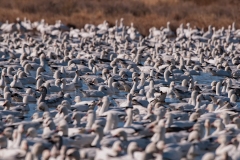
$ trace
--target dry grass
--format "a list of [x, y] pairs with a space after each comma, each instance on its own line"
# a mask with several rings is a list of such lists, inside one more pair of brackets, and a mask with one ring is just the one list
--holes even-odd
[[191, 26], [195, 26], [207, 28], [209, 24], [213, 25], [219, 28], [223, 26], [226, 27], [234, 21], [238, 23], [240, 20], [240, 3], [236, 0], [8, 0], [4, 1], [0, 1], [0, 21], [6, 21], [4, 20], [14, 21], [18, 17], [22, 18], [26, 17], [33, 21], [39, 20], [43, 18], [49, 23], [53, 23], [60, 18], [65, 23], [74, 25], [78, 27], [82, 27], [86, 23], [98, 24], [106, 20], [112, 25], [114, 25], [116, 19], [124, 18], [124, 23], [129, 25], [132, 21], [142, 34], [148, 34], [150, 27], [154, 26], [158, 28], [165, 26], [167, 21], [170, 21], [173, 29], [175, 29], [181, 23], [191, 22]]

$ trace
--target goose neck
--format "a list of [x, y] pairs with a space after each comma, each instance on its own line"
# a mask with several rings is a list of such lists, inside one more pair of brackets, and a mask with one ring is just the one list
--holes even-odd
[[19, 132], [18, 132], [15, 143], [15, 145], [19, 147], [23, 139], [23, 133]]
[[103, 102], [102, 106], [99, 113], [100, 115], [107, 111], [109, 106], [109, 102]]
[[168, 127], [172, 125], [173, 121], [173, 117], [172, 116], [168, 116], [166, 123]]
[[89, 69], [92, 70], [93, 70], [94, 65], [93, 64], [91, 61], [89, 61], [88, 66]]
[[131, 126], [132, 122], [132, 120], [133, 114], [131, 110], [130, 114], [129, 112], [127, 118], [128, 116], [128, 118], [125, 124], [124, 123], [124, 127], [126, 127]]
[[86, 128], [91, 128], [94, 122], [95, 122], [96, 116], [94, 112], [93, 114], [91, 114], [89, 115], [87, 121], [88, 119], [87, 123]]
[[108, 83], [108, 87], [112, 89], [113, 87], [111, 79]]
[[171, 81], [170, 80], [169, 76], [170, 78], [170, 72], [168, 70], [164, 72], [164, 80], [167, 82]]
[[99, 145], [101, 140], [102, 140], [103, 136], [103, 132], [102, 129], [99, 133], [98, 131], [97, 134], [92, 143], [90, 144], [93, 146], [98, 146]]
[[220, 86], [221, 83], [217, 83], [216, 88], [216, 95], [221, 95]]
[[151, 139], [152, 142], [157, 142], [161, 140], [161, 134], [159, 133], [154, 133], [154, 134]]
[[43, 102], [45, 101], [46, 93], [41, 93], [40, 97], [39, 98], [38, 103]]
[[104, 72], [102, 75], [102, 77], [105, 81], [107, 78], [107, 73]]
[[137, 81], [136, 83], [134, 80], [132, 89], [136, 90], [137, 88]]
[[197, 94], [195, 91], [193, 91], [191, 97], [191, 101], [192, 103], [191, 104], [195, 106], [196, 106], [196, 102]]
[[46, 65], [45, 60], [45, 59], [41, 57], [40, 60], [40, 66], [45, 67], [45, 63]]
[[205, 127], [205, 135], [204, 136], [205, 138], [209, 136], [210, 134], [210, 127], [206, 126], [208, 127]]
[[140, 85], [143, 86], [144, 86], [145, 82], [145, 78], [143, 78], [145, 77], [141, 78]]
[[107, 117], [107, 121], [105, 127], [104, 126], [104, 131], [105, 133], [109, 132], [112, 128], [112, 124], [114, 119], [113, 118], [113, 114], [109, 114]]

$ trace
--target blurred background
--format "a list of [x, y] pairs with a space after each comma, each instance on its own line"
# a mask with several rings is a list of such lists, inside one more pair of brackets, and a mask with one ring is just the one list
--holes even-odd
[[44, 18], [46, 22], [53, 24], [57, 20], [62, 20], [63, 23], [80, 28], [84, 26], [85, 23], [96, 24], [102, 23], [106, 19], [111, 26], [115, 24], [116, 19], [124, 18], [124, 24], [129, 26], [132, 21], [135, 27], [144, 35], [148, 35], [150, 27], [157, 27], [166, 26], [166, 22], [170, 21], [172, 30], [175, 30], [182, 22], [185, 26], [189, 21], [192, 27], [197, 26], [197, 27], [206, 29], [210, 24], [220, 29], [223, 25], [226, 29], [232, 22], [236, 22], [236, 27], [239, 27], [240, 17], [240, 0], [0, 0], [0, 21], [4, 23], [7, 19], [11, 22], [15, 21], [17, 17], [22, 19], [25, 17], [33, 21], [39, 21]]

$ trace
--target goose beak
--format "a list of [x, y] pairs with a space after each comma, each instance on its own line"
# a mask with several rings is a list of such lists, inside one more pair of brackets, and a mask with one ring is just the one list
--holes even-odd
[[4, 108], [7, 104], [7, 102], [4, 102], [3, 104]]
[[55, 128], [57, 129], [53, 132], [58, 133], [59, 132], [58, 128]]

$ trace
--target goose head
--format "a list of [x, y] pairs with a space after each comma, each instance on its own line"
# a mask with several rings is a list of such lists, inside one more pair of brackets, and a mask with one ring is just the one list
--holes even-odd
[[153, 154], [160, 152], [159, 151], [156, 145], [156, 143], [152, 142], [148, 144], [143, 155], [140, 157], [138, 158], [141, 160], [145, 160], [154, 158]]
[[29, 73], [30, 70], [34, 69], [31, 64], [26, 64], [24, 67], [24, 71], [27, 73]]
[[69, 110], [71, 106], [71, 105], [69, 101], [68, 100], [64, 100], [61, 102], [61, 106], [62, 105], [68, 108]]
[[5, 122], [8, 124], [16, 123], [15, 122], [16, 120], [14, 116], [12, 115], [8, 115], [6, 118]]
[[[42, 76], [40, 76], [37, 78], [36, 87], [36, 88], [40, 88], [43, 84], [45, 81]], [[35, 90], [38, 91], [40, 90]]]
[[18, 80], [18, 75], [14, 75], [13, 80], [16, 81]]
[[171, 82], [169, 87], [172, 88], [175, 86], [175, 82], [173, 81]]
[[119, 155], [122, 151], [123, 147], [121, 141], [117, 140], [117, 142], [116, 140], [112, 146], [112, 152], [115, 157]]
[[51, 130], [55, 130], [56, 127], [54, 121], [53, 123], [53, 119], [50, 117], [46, 118], [45, 118], [43, 122], [43, 127], [47, 127]]
[[84, 114], [81, 112], [75, 112], [73, 113], [71, 119], [72, 117], [72, 121], [73, 119], [75, 123], [80, 123], [81, 119], [83, 118], [85, 114]]
[[222, 119], [224, 125], [226, 125], [230, 123], [230, 117], [228, 113], [224, 112], [220, 114], [220, 118]]
[[62, 78], [61, 81], [62, 83], [66, 85], [66, 79]]
[[187, 87], [188, 86], [188, 82], [187, 79], [185, 79], [183, 80], [181, 85], [184, 87]]
[[[9, 127], [8, 127], [4, 129], [3, 134], [5, 137], [6, 135], [6, 138], [10, 139], [11, 141], [13, 133], [13, 128]], [[1, 142], [0, 141], [0, 143], [1, 143]]]
[[66, 106], [60, 105], [57, 107], [57, 109], [59, 113], [62, 117], [67, 115], [68, 113], [68, 108]]
[[45, 148], [43, 143], [37, 142], [39, 143], [35, 143], [32, 148], [31, 151], [32, 155], [34, 158], [35, 159], [40, 159]]
[[92, 126], [91, 131], [91, 132], [95, 132], [96, 134], [96, 136], [94, 140], [92, 141], [91, 146], [99, 146], [100, 145], [100, 141], [101, 141], [104, 135], [103, 128], [102, 126], [96, 124]]
[[28, 105], [29, 100], [29, 96], [27, 95], [23, 97], [22, 100], [23, 104]]
[[36, 76], [40, 75], [41, 73], [47, 71], [42, 67], [38, 67], [37, 71], [36, 72]]
[[191, 142], [198, 142], [200, 139], [200, 135], [199, 131], [198, 131], [195, 130], [191, 132], [188, 137], [188, 141]]
[[135, 142], [130, 142], [128, 146], [127, 151], [128, 155], [130, 155], [133, 159], [134, 157], [134, 152], [139, 151], [140, 150], [138, 144]]
[[37, 106], [37, 109], [40, 111], [44, 111], [42, 112], [49, 111], [48, 105], [44, 102], [40, 102]]
[[236, 124], [237, 128], [240, 129], [240, 118], [239, 117], [235, 117], [234, 119], [233, 117], [233, 123]]
[[27, 88], [26, 91], [27, 96], [28, 95], [32, 95], [33, 93], [33, 92], [32, 88]]
[[105, 67], [102, 71], [102, 77], [105, 81], [107, 78], [107, 74], [109, 74], [110, 73], [108, 69], [106, 68]]
[[189, 118], [189, 121], [192, 122], [196, 122], [200, 116], [200, 114], [196, 112], [195, 112], [191, 114]]
[[37, 136], [37, 132], [35, 128], [32, 127], [28, 128], [27, 133], [27, 135], [26, 133], [27, 137], [29, 137], [33, 138]]
[[[5, 67], [2, 71], [2, 73], [4, 73], [8, 75], [13, 75], [12, 71], [13, 72], [14, 71], [13, 67], [9, 66], [9, 68], [8, 66], [6, 71]], [[5, 70], [4, 71], [4, 69], [5, 69]]]
[[8, 100], [6, 100], [3, 104], [4, 110], [9, 110], [11, 105], [10, 101]]
[[47, 94], [47, 88], [45, 86], [41, 86], [40, 88], [35, 91], [38, 91], [43, 94]]
[[213, 126], [217, 128], [216, 131], [221, 131], [225, 129], [223, 128], [225, 128], [223, 123], [222, 120], [223, 119], [218, 119], [213, 122]]
[[33, 113], [33, 115], [31, 117], [32, 120], [38, 120], [36, 119], [40, 118], [40, 116], [38, 112], [37, 112]]
[[61, 75], [62, 75], [60, 71], [61, 70], [56, 70], [54, 73], [53, 77], [56, 79], [61, 79], [62, 78]]
[[61, 131], [62, 136], [68, 136], [68, 125], [66, 121], [66, 119], [65, 121], [64, 119], [60, 121], [57, 127], [57, 129], [60, 133]]
[[67, 149], [66, 154], [66, 160], [78, 160], [82, 157], [80, 157], [80, 153], [78, 149], [74, 148], [69, 148], [71, 149]]
[[74, 102], [78, 103], [81, 102], [81, 97], [80, 96], [76, 96], [74, 99]]

